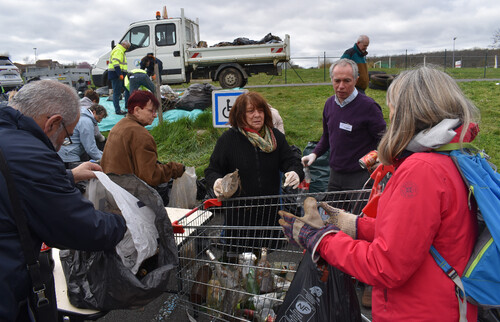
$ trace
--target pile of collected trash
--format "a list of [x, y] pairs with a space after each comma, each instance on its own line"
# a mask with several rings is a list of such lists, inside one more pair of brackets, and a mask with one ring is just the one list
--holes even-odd
[[254, 253], [239, 253], [237, 265], [224, 265], [216, 259], [215, 255], [209, 250], [205, 251], [214, 265], [205, 264], [199, 268], [190, 293], [190, 301], [194, 304], [204, 306], [214, 311], [214, 316], [222, 317], [219, 311], [232, 316], [249, 319], [255, 318], [260, 321], [265, 321], [269, 317], [275, 318], [279, 306], [284, 298], [293, 278], [293, 274], [275, 274], [271, 265], [267, 258], [267, 250], [263, 248], [259, 261]]
[[267, 34], [267, 35], [260, 40], [259, 41], [251, 40], [247, 38], [243, 37], [236, 38], [233, 42], [221, 42], [210, 47], [236, 46], [241, 45], [266, 44], [267, 43], [277, 43], [282, 42], [281, 38], [277, 36], [275, 36], [270, 33]]

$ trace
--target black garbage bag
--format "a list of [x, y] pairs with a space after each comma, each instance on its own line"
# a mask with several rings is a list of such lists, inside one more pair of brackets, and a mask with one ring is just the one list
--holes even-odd
[[186, 91], [181, 97], [179, 101], [175, 104], [175, 108], [178, 109], [189, 111], [196, 109], [205, 109], [209, 108], [212, 104], [212, 91], [216, 89], [216, 87], [207, 83], [202, 84], [194, 84], [190, 85]]
[[[311, 182], [309, 188], [309, 192], [326, 192], [328, 189], [328, 184], [330, 175], [329, 156], [329, 150], [315, 160], [315, 161], [310, 167]], [[303, 157], [311, 153], [312, 153], [318, 142], [308, 142], [303, 152]]]
[[174, 239], [172, 226], [165, 209], [161, 198], [156, 191], [134, 175], [121, 175], [107, 174], [110, 179], [133, 195], [143, 203], [152, 209], [156, 215], [154, 224], [158, 232], [158, 251], [156, 255], [146, 260], [139, 270], [143, 277], [139, 277], [133, 274], [131, 270], [125, 266], [115, 250], [108, 252], [92, 252], [73, 250], [61, 250], [60, 255], [62, 266], [66, 278], [69, 302], [76, 307], [105, 311], [117, 309], [134, 308], [142, 307], [162, 294], [167, 288], [168, 281], [178, 265], [178, 254]]
[[278, 311], [276, 321], [297, 321], [322, 322], [326, 321], [333, 322], [337, 321], [348, 322], [350, 321], [355, 322], [361, 321], [361, 314], [358, 299], [354, 287], [353, 281], [351, 277], [337, 269], [328, 265], [321, 258], [317, 265], [312, 261], [310, 252], [308, 250], [304, 255], [284, 300]]
[[260, 40], [259, 43], [277, 43], [282, 42], [281, 38], [277, 36], [275, 36], [270, 33], [268, 33], [265, 37]]

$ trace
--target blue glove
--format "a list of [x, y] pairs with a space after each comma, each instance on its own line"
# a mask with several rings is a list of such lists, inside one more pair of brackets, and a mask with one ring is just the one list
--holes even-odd
[[304, 202], [304, 207], [305, 213], [304, 217], [299, 217], [282, 210], [278, 212], [282, 219], [278, 220], [281, 226], [285, 235], [288, 239], [290, 243], [299, 247], [310, 251], [313, 256], [317, 245], [325, 235], [338, 232], [340, 229], [334, 225], [323, 222], [317, 208], [317, 203], [315, 199], [309, 196]]

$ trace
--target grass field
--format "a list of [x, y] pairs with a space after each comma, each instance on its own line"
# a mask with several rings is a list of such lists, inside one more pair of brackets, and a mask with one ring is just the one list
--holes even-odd
[[[262, 94], [272, 106], [278, 109], [284, 121], [287, 140], [291, 144], [298, 146], [302, 150], [309, 141], [317, 141], [322, 135], [322, 109], [327, 98], [333, 94], [332, 85], [320, 85], [318, 86], [284, 87], [268, 87], [250, 89]], [[198, 177], [202, 177], [217, 138], [225, 129], [213, 129], [212, 124], [212, 118], [211, 111], [206, 111], [195, 122], [183, 119], [173, 123], [164, 124], [155, 128], [151, 131], [158, 145], [159, 159], [163, 161], [174, 161], [183, 163], [188, 166], [195, 166]], [[486, 150], [495, 164], [500, 165], [500, 85], [495, 85], [496, 81], [482, 81], [478, 82], [460, 82], [459, 85], [466, 95], [481, 111], [482, 118], [480, 125], [481, 131], [475, 142], [477, 146]], [[287, 70], [287, 83], [302, 83], [298, 76], [307, 83], [323, 83], [323, 70], [313, 69], [304, 70], [300, 69], [296, 72]], [[278, 84], [285, 84], [285, 75], [272, 77], [264, 74], [249, 78], [249, 85]], [[388, 123], [388, 109], [385, 103], [385, 91], [368, 89], [366, 94], [376, 100], [382, 107], [385, 119]], [[478, 69], [461, 69], [454, 77], [459, 78], [470, 78]], [[493, 70], [491, 78], [500, 78], [500, 70], [489, 69]], [[389, 74], [397, 74], [400, 70], [386, 69]], [[326, 82], [330, 80], [327, 75]]]

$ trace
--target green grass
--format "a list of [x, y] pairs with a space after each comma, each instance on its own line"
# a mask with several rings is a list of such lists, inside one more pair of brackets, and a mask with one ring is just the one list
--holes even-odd
[[[322, 135], [322, 112], [324, 104], [327, 98], [334, 94], [331, 84], [318, 86], [252, 88], [251, 90], [261, 93], [273, 107], [278, 109], [284, 121], [287, 141], [303, 150], [309, 141], [317, 141]], [[187, 166], [195, 166], [198, 177], [202, 177], [204, 169], [208, 166], [210, 156], [216, 141], [224, 129], [213, 129], [212, 124], [212, 118], [211, 111], [206, 111], [195, 121], [184, 119], [171, 123], [166, 123], [155, 128], [151, 132], [158, 145], [159, 160], [164, 161], [174, 161], [183, 163]], [[500, 135], [500, 86], [490, 81], [480, 82], [460, 82], [459, 85], [466, 95], [481, 111], [480, 133], [475, 142], [480, 148], [484, 148], [491, 157], [493, 163], [500, 165], [500, 143], [498, 139]], [[314, 69], [296, 70], [304, 81], [316, 83], [323, 82], [323, 70]], [[271, 81], [271, 84], [281, 84], [285, 82], [284, 75], [272, 77], [265, 75], [259, 75], [249, 79], [249, 85], [263, 85]], [[388, 123], [388, 108], [385, 103], [385, 91], [367, 89], [367, 95], [375, 99], [382, 107], [385, 119]], [[287, 83], [302, 83], [294, 71], [287, 70]], [[465, 68], [456, 75], [465, 78], [474, 78]], [[397, 74], [400, 70], [392, 69], [383, 69], [391, 74]], [[495, 76], [489, 76], [500, 78], [500, 72]], [[187, 87], [188, 83], [182, 86]]]

